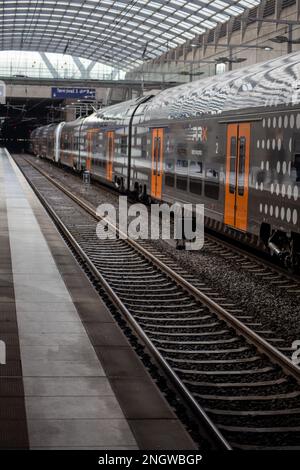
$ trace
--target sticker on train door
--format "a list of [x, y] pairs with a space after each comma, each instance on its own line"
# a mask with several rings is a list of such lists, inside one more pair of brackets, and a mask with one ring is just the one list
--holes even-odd
[[227, 130], [226, 170], [225, 196], [224, 223], [235, 228], [243, 231], [247, 231], [248, 219], [248, 203], [249, 181], [250, 140], [250, 123], [238, 123], [228, 125]]
[[114, 131], [111, 131], [107, 132], [107, 141], [106, 162], [107, 165], [106, 168], [106, 177], [108, 181], [112, 181], [113, 177], [113, 170], [114, 150]]
[[163, 147], [164, 143], [163, 139], [164, 137], [164, 133], [162, 128], [152, 129], [152, 159], [151, 182], [151, 196], [156, 199], [161, 199], [162, 195], [163, 168]]

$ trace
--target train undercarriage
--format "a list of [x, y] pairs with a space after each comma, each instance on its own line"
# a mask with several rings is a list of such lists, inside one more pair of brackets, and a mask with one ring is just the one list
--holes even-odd
[[300, 265], [300, 234], [293, 232], [288, 233], [283, 231], [277, 230], [273, 230], [270, 224], [262, 223], [260, 231], [260, 237], [264, 244], [270, 255], [276, 258], [288, 269], [294, 271], [299, 271]]

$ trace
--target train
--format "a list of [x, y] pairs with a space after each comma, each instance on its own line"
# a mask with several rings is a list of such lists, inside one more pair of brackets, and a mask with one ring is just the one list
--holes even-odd
[[280, 259], [286, 266], [294, 268], [300, 264], [300, 53], [294, 53], [258, 64], [166, 89], [155, 95], [149, 95], [101, 109], [84, 118], [36, 128], [31, 135], [31, 144], [34, 155], [80, 171], [89, 171], [92, 177], [115, 187], [121, 192], [134, 193], [140, 200], [202, 204], [205, 208], [205, 225], [210, 229], [221, 232], [241, 242], [261, 247]]

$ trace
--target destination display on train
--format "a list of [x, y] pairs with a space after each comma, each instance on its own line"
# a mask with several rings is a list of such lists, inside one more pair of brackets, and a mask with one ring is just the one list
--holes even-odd
[[67, 99], [88, 99], [95, 100], [96, 98], [96, 90], [93, 88], [87, 88], [65, 87], [52, 87], [52, 98]]

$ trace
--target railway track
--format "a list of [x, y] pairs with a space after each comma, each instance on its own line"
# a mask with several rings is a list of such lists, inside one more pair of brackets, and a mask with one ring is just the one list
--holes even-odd
[[[157, 246], [151, 241], [140, 241], [139, 244], [152, 253], [159, 259], [181, 275], [197, 288], [199, 288], [235, 316], [240, 319], [250, 328], [288, 357], [289, 359], [294, 351], [292, 344], [294, 340], [291, 334], [287, 335], [280, 330], [276, 329], [274, 323], [269, 321], [268, 308], [264, 316], [262, 307], [260, 304], [259, 314], [250, 309], [241, 302], [233, 301], [224, 294], [224, 290], [214, 286], [204, 278], [200, 283], [198, 274], [194, 272], [189, 263], [183, 260], [179, 263], [176, 257], [172, 256], [175, 250], [173, 248], [166, 254], [162, 246]], [[259, 284], [263, 283], [271, 288], [276, 289], [276, 293], [288, 294], [293, 301], [298, 303], [300, 299], [300, 276], [293, 275], [267, 258], [262, 258], [259, 254], [234, 245], [229, 241], [209, 230], [205, 235], [205, 249], [208, 253], [234, 263], [247, 273]], [[113, 200], [117, 200], [119, 193], [110, 187], [100, 184], [98, 190]], [[82, 182], [73, 182], [68, 180], [67, 185], [70, 191], [78, 194], [78, 186], [82, 192]], [[46, 165], [46, 174], [51, 173], [55, 168], [46, 160], [38, 160], [39, 164]], [[99, 201], [95, 204], [89, 193], [79, 194], [88, 203], [94, 204], [94, 210]], [[35, 159], [29, 156], [28, 163], [32, 164]], [[118, 212], [118, 204], [114, 203]], [[62, 177], [63, 184], [66, 183]]]
[[300, 448], [300, 370], [281, 352], [252, 329], [246, 316], [233, 305], [226, 305], [204, 285], [198, 282], [160, 253], [148, 250], [147, 242], [139, 244], [131, 240], [99, 240], [96, 234], [96, 227], [99, 220], [93, 208], [79, 199], [43, 172], [24, 159], [18, 158], [17, 163], [32, 186], [72, 245], [104, 287], [113, 301], [126, 317], [132, 327], [154, 356], [204, 426], [217, 447], [247, 449]]
[[[272, 261], [267, 253], [262, 253], [252, 245], [249, 250], [241, 246], [231, 243], [229, 238], [226, 241], [226, 236], [222, 237], [211, 229], [205, 231], [205, 248], [209, 250], [213, 253], [234, 261], [246, 271], [260, 278], [260, 281], [267, 282], [276, 287], [277, 290], [290, 294], [300, 301], [300, 274], [290, 273], [288, 270]], [[112, 188], [99, 183], [101, 190], [118, 197], [120, 193]], [[50, 166], [50, 162], [46, 160], [42, 161], [46, 163]], [[30, 159], [36, 158], [29, 156]], [[148, 244], [149, 250], [151, 245]], [[157, 255], [160, 253], [157, 250]], [[133, 200], [132, 203], [137, 202]]]
[[296, 299], [300, 299], [300, 276], [297, 274], [292, 274], [283, 267], [277, 265], [270, 260], [259, 256], [253, 253], [232, 245], [230, 242], [217, 238], [217, 236], [210, 233], [206, 235], [206, 246], [213, 251], [218, 253], [223, 257], [233, 259], [246, 271], [259, 277], [264, 282], [268, 282], [276, 288], [294, 296]]

